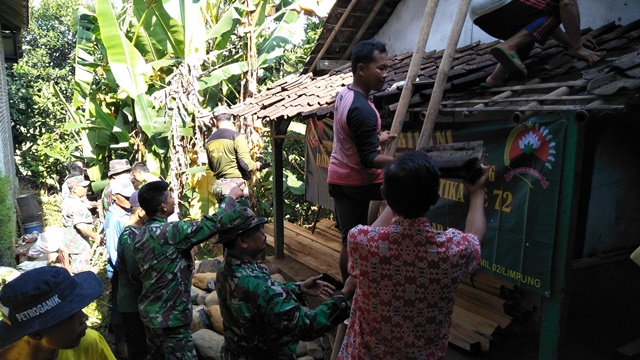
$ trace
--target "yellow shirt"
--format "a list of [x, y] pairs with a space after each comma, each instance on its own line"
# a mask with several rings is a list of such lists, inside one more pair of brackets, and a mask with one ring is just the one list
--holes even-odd
[[92, 329], [87, 329], [86, 334], [81, 340], [79, 345], [72, 349], [59, 350], [56, 360], [115, 360], [115, 357], [109, 347], [102, 335]]

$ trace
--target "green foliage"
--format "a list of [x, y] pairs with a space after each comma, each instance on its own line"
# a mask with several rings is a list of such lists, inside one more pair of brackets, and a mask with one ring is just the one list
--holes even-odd
[[[313, 210], [317, 209], [317, 205], [307, 202], [305, 198], [305, 187], [304, 178], [305, 174], [304, 143], [303, 138], [297, 139], [301, 134], [289, 130], [287, 135], [291, 137], [284, 140], [283, 149], [283, 172], [284, 210], [285, 220], [299, 225], [308, 224], [313, 222]], [[254, 196], [254, 201], [253, 208], [259, 216], [268, 217], [273, 217], [273, 167], [260, 172], [258, 177], [251, 187], [251, 191]], [[271, 150], [272, 143], [268, 142], [265, 146], [264, 160], [273, 163], [273, 154]]]
[[14, 254], [14, 243], [17, 231], [16, 226], [16, 218], [15, 207], [13, 199], [13, 182], [10, 177], [0, 176], [0, 219], [3, 219], [0, 222], [0, 266], [6, 266], [11, 267], [15, 265]]
[[12, 122], [12, 132], [17, 158], [17, 174], [25, 186], [36, 187], [46, 190], [57, 190], [61, 179], [65, 173], [64, 165], [71, 160], [71, 155], [74, 150], [72, 135], [60, 130], [66, 121], [65, 109], [53, 100], [54, 96], [50, 88], [50, 84], [57, 84], [61, 96], [67, 100], [71, 99], [72, 91], [73, 62], [71, 60], [74, 53], [73, 10], [79, 0], [42, 0], [39, 5], [33, 8], [30, 17], [30, 26], [23, 34], [23, 44], [24, 56], [17, 64], [7, 66], [7, 75], [10, 111]]

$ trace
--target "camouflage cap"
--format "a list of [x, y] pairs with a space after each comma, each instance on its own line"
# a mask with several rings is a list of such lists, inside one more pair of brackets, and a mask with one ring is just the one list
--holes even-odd
[[258, 225], [266, 223], [268, 219], [256, 216], [254, 212], [248, 207], [249, 203], [245, 198], [237, 201], [236, 206], [220, 215], [219, 220], [220, 231], [219, 231], [218, 236], [214, 243], [223, 243], [227, 241], [232, 240], [239, 236], [243, 232], [252, 228]]
[[82, 176], [75, 176], [67, 179], [67, 183], [69, 188], [72, 189], [78, 186], [83, 186], [83, 187], [87, 186], [91, 183]]
[[114, 159], [116, 160], [111, 160], [109, 163], [109, 169], [108, 176], [110, 177], [113, 175], [127, 171], [129, 171], [131, 168], [129, 161], [126, 159]]

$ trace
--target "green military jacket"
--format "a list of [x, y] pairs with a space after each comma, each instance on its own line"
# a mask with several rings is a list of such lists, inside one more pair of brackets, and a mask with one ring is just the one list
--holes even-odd
[[142, 284], [140, 280], [140, 273], [137, 261], [133, 253], [133, 243], [137, 236], [141, 228], [130, 225], [126, 225], [119, 237], [117, 249], [118, 255], [118, 261], [117, 265], [119, 273], [118, 284], [118, 300], [117, 298], [118, 311], [125, 313], [129, 313], [138, 312], [138, 299], [142, 290]]
[[341, 309], [333, 299], [325, 302], [313, 310], [309, 310], [301, 304], [302, 296], [298, 283], [281, 283], [272, 279], [265, 267], [255, 262], [238, 260], [227, 252], [223, 263], [218, 270], [216, 280], [216, 289], [220, 303], [220, 309], [224, 324], [224, 336], [225, 340], [221, 353], [222, 358], [226, 360], [285, 359], [295, 359], [297, 343], [301, 340], [308, 341], [316, 338], [333, 328], [348, 317], [349, 309]]
[[216, 179], [231, 178], [247, 178], [256, 168], [256, 163], [251, 159], [247, 143], [245, 137], [236, 131], [229, 129], [222, 128], [213, 133], [207, 140], [205, 147], [207, 154], [209, 167], [213, 173]]
[[205, 215], [200, 222], [194, 221], [180, 221], [168, 223], [163, 217], [152, 217], [146, 220], [145, 224], [136, 238], [133, 247], [133, 251], [140, 268], [140, 278], [143, 285], [138, 307], [142, 321], [148, 328], [157, 328], [176, 327], [190, 324], [192, 317], [192, 309], [190, 297], [193, 261], [190, 251], [193, 247], [209, 239], [219, 232], [218, 215], [236, 206], [234, 198], [227, 197], [213, 216]]

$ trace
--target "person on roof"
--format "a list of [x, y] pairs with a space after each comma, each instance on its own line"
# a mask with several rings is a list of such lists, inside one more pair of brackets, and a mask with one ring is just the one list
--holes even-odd
[[385, 81], [388, 63], [385, 44], [373, 39], [360, 42], [353, 49], [351, 60], [353, 83], [341, 90], [336, 99], [335, 104], [333, 129], [334, 129], [333, 147], [329, 163], [327, 180], [330, 194], [335, 204], [335, 210], [343, 244], [340, 256], [340, 268], [343, 282], [347, 279], [347, 235], [350, 229], [359, 224], [367, 224], [369, 204], [371, 200], [381, 200], [380, 187], [382, 183], [382, 169], [394, 159], [381, 153], [381, 145], [385, 144], [397, 136], [387, 131], [381, 131], [381, 122], [379, 114], [374, 105], [368, 98], [371, 92], [381, 90]]
[[[536, 42], [543, 45], [550, 36], [563, 45], [568, 47], [571, 53], [578, 58], [585, 60], [591, 65], [595, 63], [601, 59], [601, 55], [587, 47], [595, 49], [597, 45], [591, 36], [580, 37], [580, 15], [577, 0], [472, 0], [469, 11], [469, 16], [473, 23], [488, 34], [505, 41], [491, 49], [491, 53], [500, 63], [494, 71], [481, 86], [487, 87], [502, 86], [508, 80], [524, 80], [527, 75], [527, 70], [523, 62], [528, 56]], [[566, 31], [558, 28], [561, 23]]]

